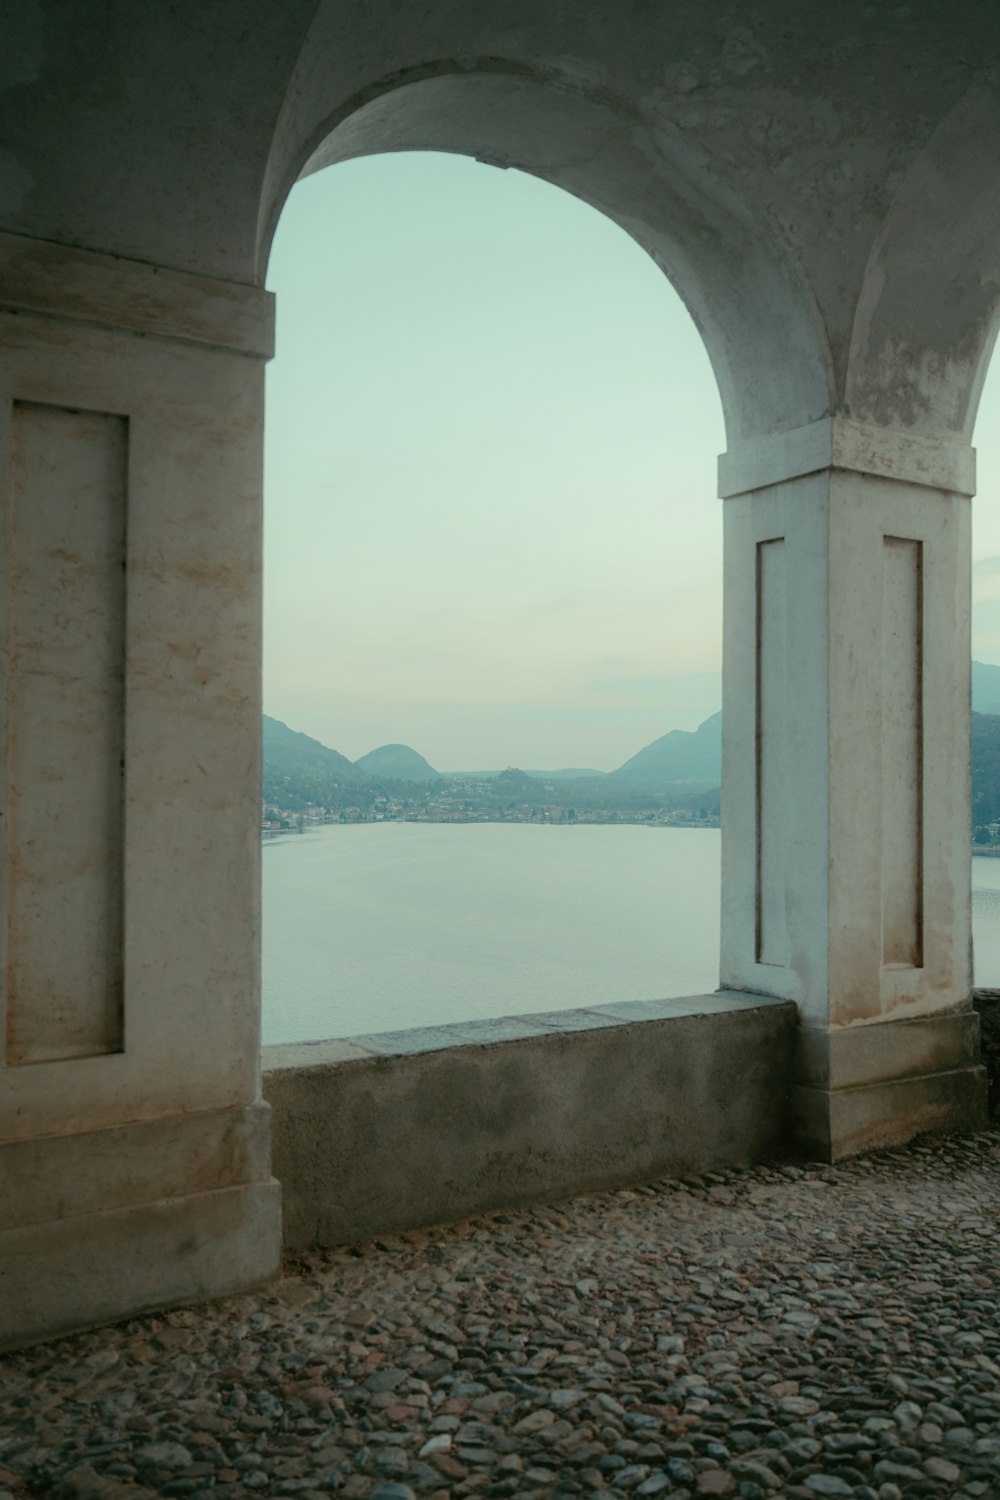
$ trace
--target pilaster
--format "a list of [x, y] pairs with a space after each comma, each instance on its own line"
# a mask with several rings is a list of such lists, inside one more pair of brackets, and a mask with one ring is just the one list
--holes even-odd
[[903, 1139], [928, 1128], [966, 1128], [984, 1120], [984, 1074], [970, 1058], [971, 998], [969, 748], [969, 500], [974, 488], [974, 455], [965, 446], [830, 419], [720, 459], [720, 490], [725, 499], [726, 572], [723, 773], [723, 986], [777, 995], [797, 1002], [803, 1034], [795, 1107], [801, 1144], [831, 1157]]
[[[267, 1111], [260, 1101], [258, 1001], [260, 530], [263, 363], [271, 348], [272, 304], [268, 294], [60, 246], [0, 235], [0, 487], [4, 732], [0, 740], [3, 1024], [0, 1109], [0, 1345], [186, 1297], [224, 1291], [273, 1274], [280, 1249], [279, 1191], [270, 1176]], [[30, 1186], [36, 1178], [54, 1186], [42, 1196]]]

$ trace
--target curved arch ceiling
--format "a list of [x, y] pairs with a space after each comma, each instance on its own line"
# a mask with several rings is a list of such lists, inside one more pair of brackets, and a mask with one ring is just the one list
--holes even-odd
[[[653, 257], [685, 302], [703, 338], [718, 381], [730, 443], [764, 432], [805, 425], [828, 413], [831, 400], [830, 363], [813, 305], [746, 211], [710, 179], [692, 153], [684, 171], [667, 159], [643, 122], [608, 103], [553, 82], [542, 83], [514, 71], [493, 72], [473, 68], [394, 84], [328, 126], [299, 168], [300, 177], [353, 157], [390, 151], [433, 150], [470, 155], [499, 166], [516, 167], [560, 186], [612, 218]], [[287, 181], [263, 217], [261, 253], [265, 260], [281, 204], [292, 184]]]

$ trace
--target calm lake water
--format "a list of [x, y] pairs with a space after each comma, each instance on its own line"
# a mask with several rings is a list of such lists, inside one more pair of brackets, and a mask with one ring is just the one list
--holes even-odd
[[[720, 834], [715, 830], [621, 826], [537, 827], [521, 824], [436, 825], [393, 823], [318, 827], [306, 833], [266, 842], [263, 851], [263, 1036], [264, 1044], [350, 1035], [504, 1015], [712, 991], [718, 984]], [[972, 860], [976, 983], [1000, 986], [1000, 859]]]

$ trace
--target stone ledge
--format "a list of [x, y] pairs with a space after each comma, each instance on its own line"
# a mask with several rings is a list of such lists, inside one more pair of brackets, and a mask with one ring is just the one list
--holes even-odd
[[985, 1068], [977, 1066], [886, 1081], [864, 1086], [834, 1090], [796, 1085], [791, 1094], [793, 1136], [801, 1154], [833, 1163], [866, 1151], [901, 1145], [923, 1133], [983, 1130], [987, 1125]]
[[270, 1109], [262, 1103], [244, 1108], [199, 1112], [76, 1134], [57, 1135], [0, 1144], [0, 1226], [6, 1230], [159, 1201], [269, 1180]]
[[68, 1218], [0, 1231], [0, 1351], [181, 1302], [195, 1302], [247, 1289], [275, 1277], [280, 1267], [280, 1187], [273, 1180]]
[[274, 353], [274, 297], [260, 288], [195, 275], [66, 245], [0, 232], [0, 308], [68, 319], [136, 333], [178, 339], [266, 359]]
[[797, 1043], [796, 1078], [801, 1086], [835, 1090], [976, 1066], [979, 1062], [979, 1018], [971, 1008], [962, 1011], [841, 1028], [800, 1027]]
[[826, 418], [801, 428], [767, 435], [721, 455], [718, 461], [718, 493], [722, 499], [770, 487], [826, 469], [854, 472], [937, 489], [949, 494], [974, 495], [976, 489], [975, 450], [949, 433], [939, 437], [867, 426], [842, 417]]
[[618, 1002], [602, 1006], [509, 1016], [353, 1036], [349, 1038], [269, 1045], [262, 1048], [262, 1066], [265, 1073], [343, 1063], [374, 1056], [399, 1057], [471, 1046], [488, 1046], [529, 1037], [560, 1034], [629, 1025], [640, 1022], [719, 1014], [789, 1004], [783, 1000], [754, 993], [722, 990], [712, 993], [661, 999]]

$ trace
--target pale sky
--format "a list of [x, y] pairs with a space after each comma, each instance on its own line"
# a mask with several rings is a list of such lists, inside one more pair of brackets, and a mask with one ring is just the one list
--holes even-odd
[[[670, 728], [692, 728], [720, 706], [722, 503], [715, 498], [715, 460], [726, 444], [717, 389], [701, 340], [675, 291], [634, 240], [590, 207], [532, 177], [440, 154], [397, 154], [347, 162], [297, 184], [285, 208], [272, 254], [267, 285], [278, 295], [278, 342], [267, 385], [264, 710], [354, 759], [383, 742], [409, 743], [440, 769], [614, 767]], [[978, 424], [980, 499], [975, 503], [975, 656], [1000, 663], [1000, 421], [1000, 371], [993, 369]]]

